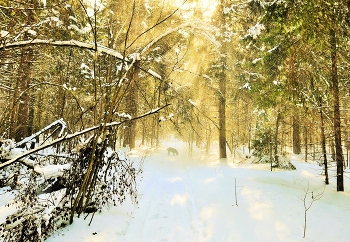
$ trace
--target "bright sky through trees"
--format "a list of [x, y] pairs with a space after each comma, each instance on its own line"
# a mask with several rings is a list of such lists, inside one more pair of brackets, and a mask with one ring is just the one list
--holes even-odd
[[211, 17], [215, 10], [218, 3], [217, 0], [200, 0], [193, 2], [188, 2], [184, 3], [184, 0], [168, 0], [169, 3], [181, 8], [183, 10], [187, 10], [190, 12], [186, 15], [182, 17], [187, 18], [188, 18], [192, 16], [196, 8], [197, 9], [201, 9], [203, 13], [203, 17], [207, 17], [207, 18]]
[[[193, 14], [196, 9], [200, 9], [202, 11], [204, 19], [205, 18], [210, 18], [214, 12], [218, 3], [217, 0], [199, 0], [191, 2], [183, 0], [168, 0], [164, 2], [166, 2], [170, 5], [181, 9], [187, 11], [187, 14], [186, 14], [181, 17], [186, 18], [191, 18]], [[103, 1], [97, 0], [84, 0], [89, 3], [92, 6], [96, 5], [95, 4], [100, 8]], [[88, 9], [88, 14], [94, 15], [93, 14], [93, 9]], [[162, 5], [162, 2], [158, 3]]]

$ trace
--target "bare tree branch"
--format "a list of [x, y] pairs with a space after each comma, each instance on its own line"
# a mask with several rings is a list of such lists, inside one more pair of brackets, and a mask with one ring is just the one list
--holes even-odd
[[214, 27], [204, 23], [200, 21], [193, 21], [191, 22], [187, 22], [176, 27], [172, 28], [169, 29], [162, 34], [155, 38], [151, 41], [141, 50], [140, 54], [142, 55], [148, 51], [153, 45], [163, 38], [182, 29], [199, 30], [200, 30], [203, 37], [209, 40], [214, 46], [215, 47], [219, 47], [217, 46], [222, 45], [218, 42], [217, 42], [214, 35], [211, 35], [204, 32], [209, 29], [213, 30], [215, 28]]
[[[157, 26], [161, 24], [174, 15], [179, 9], [178, 7], [177, 9], [176, 9], [170, 14], [160, 21], [159, 20], [151, 27], [145, 31], [143, 32], [133, 40], [133, 41], [128, 47], [127, 45], [127, 49], [129, 48], [142, 36], [153, 29]], [[188, 1], [186, 0], [181, 4], [183, 5]]]

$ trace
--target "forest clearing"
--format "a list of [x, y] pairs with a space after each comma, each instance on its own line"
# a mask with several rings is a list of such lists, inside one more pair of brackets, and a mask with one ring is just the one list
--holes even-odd
[[58, 241], [64, 237], [72, 241], [324, 241], [346, 241], [350, 231], [346, 220], [349, 216], [350, 114], [350, 1], [318, 0], [130, 0], [0, 0], [0, 241]]

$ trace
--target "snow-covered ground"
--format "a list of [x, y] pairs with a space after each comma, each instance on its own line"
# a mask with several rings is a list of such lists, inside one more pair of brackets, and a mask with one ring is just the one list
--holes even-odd
[[[238, 157], [220, 161], [215, 148], [209, 155], [196, 149], [190, 159], [185, 144], [180, 142], [163, 142], [162, 147], [150, 154], [145, 160], [144, 169], [139, 185], [140, 200], [138, 206], [132, 205], [129, 201], [118, 207], [113, 207], [108, 210], [94, 216], [91, 226], [88, 226], [91, 215], [85, 219], [76, 217], [73, 224], [59, 231], [46, 241], [52, 242], [65, 241], [81, 242], [90, 242], [123, 241], [127, 242], [178, 241], [219, 241], [318, 241], [349, 241], [350, 235], [350, 188], [349, 173], [345, 173], [345, 192], [336, 192], [334, 172], [331, 172], [331, 184], [325, 188], [323, 182], [324, 178], [321, 174], [322, 168], [316, 164], [301, 162], [295, 156], [293, 162], [298, 169], [293, 171], [277, 171], [271, 172], [268, 165], [254, 165], [249, 162], [237, 162], [243, 160]], [[302, 200], [308, 188], [310, 193], [307, 198], [306, 205], [310, 204], [312, 192], [314, 196], [323, 192], [321, 199], [314, 202], [307, 213], [307, 225], [306, 238], [303, 238], [304, 212], [304, 204]], [[167, 145], [177, 148], [180, 156], [168, 156], [166, 149]], [[144, 152], [141, 148], [130, 155], [134, 159], [139, 159]], [[1, 214], [4, 207], [0, 207]]]

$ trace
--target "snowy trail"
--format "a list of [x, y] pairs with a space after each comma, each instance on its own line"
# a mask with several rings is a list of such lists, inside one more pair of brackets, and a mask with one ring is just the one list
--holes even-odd
[[[350, 226], [348, 222], [350, 215], [349, 203], [350, 199], [349, 191], [342, 193], [335, 192], [335, 181], [332, 177], [331, 185], [327, 187], [321, 200], [315, 202], [308, 213], [307, 237], [302, 239], [303, 229], [303, 204], [300, 199], [304, 194], [307, 186], [316, 193], [322, 191], [324, 187], [320, 167], [315, 164], [294, 161], [298, 169], [294, 171], [281, 171], [271, 172], [268, 165], [261, 165], [236, 162], [232, 160], [217, 160], [218, 153], [202, 154], [198, 152], [190, 158], [178, 143], [179, 156], [168, 156], [164, 147], [154, 152], [145, 160], [143, 177], [139, 185], [140, 198], [138, 208], [128, 203], [95, 216], [91, 226], [87, 226], [88, 222], [77, 218], [72, 225], [59, 232], [64, 235], [50, 237], [49, 242], [65, 241], [80, 242], [156, 242], [160, 241], [179, 242], [249, 242], [253, 241], [262, 242], [314, 241], [321, 242], [335, 241], [339, 242], [348, 241]], [[349, 188], [348, 179], [344, 187]], [[135, 157], [142, 153], [135, 152]], [[237, 184], [235, 195], [235, 179]]]
[[181, 156], [167, 156], [165, 151], [150, 157], [160, 162], [152, 162], [147, 169], [156, 172], [150, 176], [144, 175], [153, 179], [147, 181], [143, 181], [143, 194], [152, 193], [152, 196], [147, 195], [143, 196], [139, 205], [140, 209], [136, 209], [134, 213], [134, 221], [131, 221], [123, 241], [202, 241], [201, 236], [197, 212], [194, 202], [192, 191], [190, 187], [188, 176], [183, 163]]

